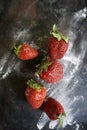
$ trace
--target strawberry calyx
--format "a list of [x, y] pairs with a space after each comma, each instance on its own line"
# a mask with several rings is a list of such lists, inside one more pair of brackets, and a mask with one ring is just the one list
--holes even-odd
[[32, 88], [37, 90], [39, 92], [43, 86], [32, 79], [31, 79], [27, 81], [27, 85]]
[[36, 67], [37, 69], [35, 73], [36, 74], [41, 74], [43, 71], [47, 71], [49, 66], [52, 64], [52, 61], [46, 60], [43, 59], [40, 65], [39, 63]]
[[18, 55], [22, 46], [22, 45], [17, 46], [19, 47], [14, 46], [14, 51], [16, 55]]
[[58, 123], [61, 128], [63, 124], [63, 116], [66, 117], [66, 113], [64, 112], [65, 113], [61, 114], [57, 117], [58, 119]]
[[56, 24], [54, 24], [53, 27], [52, 31], [50, 32], [50, 36], [51, 35], [56, 38], [57, 38], [58, 41], [63, 40], [67, 42], [68, 42], [68, 37], [64, 36], [61, 32], [60, 33]]

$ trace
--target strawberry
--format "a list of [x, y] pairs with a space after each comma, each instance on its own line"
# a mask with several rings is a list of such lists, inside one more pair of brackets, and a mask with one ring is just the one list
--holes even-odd
[[28, 102], [32, 107], [32, 108], [36, 109], [40, 107], [42, 104], [46, 96], [46, 88], [42, 86], [42, 85], [31, 79], [32, 80], [28, 80], [27, 83], [28, 87], [26, 88], [25, 95]]
[[63, 67], [59, 62], [55, 61], [54, 62], [47, 59], [43, 60], [42, 60], [41, 64], [37, 66], [36, 74], [38, 74], [41, 79], [46, 81], [50, 83], [54, 83], [52, 84], [57, 83], [62, 79], [63, 75]]
[[23, 60], [27, 60], [32, 59], [38, 56], [38, 51], [34, 48], [29, 45], [29, 44], [23, 43], [25, 44], [22, 44], [17, 47], [15, 45], [14, 50], [15, 54], [17, 55], [19, 59]]
[[51, 120], [55, 120], [58, 119], [60, 127], [61, 125], [62, 127], [63, 120], [62, 122], [62, 117], [65, 116], [65, 112], [63, 107], [60, 102], [59, 102], [51, 97], [50, 97], [44, 102], [43, 107], [43, 108], [45, 112]]
[[50, 38], [49, 36], [48, 43], [48, 49], [49, 55], [51, 58], [51, 59], [55, 60], [63, 58], [63, 57], [65, 54], [68, 48], [68, 42], [67, 44], [68, 38], [62, 35], [63, 34], [59, 32], [56, 25], [54, 23], [53, 28], [54, 29], [50, 32], [51, 36]]

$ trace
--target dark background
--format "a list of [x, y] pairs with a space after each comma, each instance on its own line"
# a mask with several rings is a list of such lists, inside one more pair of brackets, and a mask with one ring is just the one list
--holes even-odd
[[[53, 1], [47, 0], [0, 0], [0, 69], [0, 81], [0, 130], [37, 130], [36, 124], [42, 112], [42, 110], [41, 109], [37, 110], [33, 110], [26, 101], [24, 93], [26, 88], [26, 83], [27, 79], [32, 77], [35, 78], [34, 75], [35, 69], [35, 65], [40, 62], [40, 60], [44, 55], [41, 49], [46, 49], [46, 38], [39, 43], [38, 38], [38, 37], [47, 36], [51, 27], [54, 23], [59, 23], [62, 17], [68, 18], [67, 20], [69, 21], [69, 19], [73, 14], [73, 13], [78, 11], [82, 9], [87, 6], [87, 0], [51, 0]], [[14, 45], [23, 42], [28, 42], [30, 43], [35, 42], [33, 43], [40, 47], [39, 51], [40, 53], [39, 57], [34, 60], [28, 61], [20, 61], [14, 54], [12, 49], [13, 45]], [[74, 130], [74, 126], [68, 126], [63, 130]], [[84, 126], [83, 130], [87, 130], [87, 121], [85, 122], [81, 122]], [[24, 35], [20, 33], [24, 30], [26, 30], [29, 29]], [[83, 63], [87, 65], [87, 60], [86, 56], [83, 62]], [[82, 23], [87, 27], [87, 20], [84, 20], [86, 21]], [[44, 129], [49, 129], [47, 124]], [[67, 27], [69, 25], [66, 25], [66, 29]], [[65, 12], [63, 12], [64, 10], [65, 8]], [[82, 130], [82, 128], [78, 129]]]

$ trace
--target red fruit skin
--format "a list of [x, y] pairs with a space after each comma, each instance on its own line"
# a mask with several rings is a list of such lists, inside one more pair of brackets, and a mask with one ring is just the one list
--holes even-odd
[[27, 101], [32, 107], [34, 109], [38, 109], [42, 104], [46, 96], [46, 88], [42, 87], [40, 91], [36, 91], [38, 90], [32, 88], [28, 86], [26, 89], [25, 94]]
[[55, 60], [63, 58], [68, 48], [68, 43], [67, 43], [63, 40], [58, 41], [57, 38], [51, 37], [48, 39], [48, 49], [49, 55], [53, 61], [54, 60]]
[[22, 60], [27, 60], [32, 59], [38, 56], [38, 51], [36, 49], [25, 43], [26, 44], [22, 44], [22, 48], [21, 46], [20, 51], [18, 54], [18, 58]]
[[41, 79], [53, 84], [58, 83], [63, 77], [63, 67], [59, 62], [55, 61], [48, 67], [48, 69], [44, 71], [39, 75]]
[[54, 99], [50, 97], [49, 97], [45, 103], [44, 101], [43, 108], [45, 112], [51, 120], [55, 120], [59, 118], [58, 117], [61, 113], [63, 116], [64, 112], [65, 114], [63, 106], [60, 104], [62, 103], [60, 103]]

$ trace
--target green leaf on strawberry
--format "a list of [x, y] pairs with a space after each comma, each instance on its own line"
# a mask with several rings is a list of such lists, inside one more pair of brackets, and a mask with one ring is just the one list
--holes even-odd
[[19, 47], [14, 46], [14, 51], [16, 55], [18, 55], [22, 46], [22, 45], [17, 46]]
[[59, 42], [61, 39], [62, 39], [60, 34], [58, 33], [53, 32], [49, 34], [53, 35], [53, 37], [57, 38]]
[[40, 64], [36, 66], [37, 68], [37, 69], [35, 74], [41, 74], [42, 72], [47, 70], [48, 68], [52, 63], [52, 61], [44, 60], [42, 60], [41, 64]]
[[59, 115], [58, 118], [58, 123], [61, 128], [63, 124], [63, 119], [62, 119], [64, 115], [66, 118], [66, 113], [64, 111], [64, 113]]
[[62, 116], [61, 113], [58, 117], [58, 123], [61, 128], [63, 124]]
[[42, 87], [42, 85], [38, 83], [32, 79], [27, 81], [27, 85], [32, 88], [38, 90], [36, 91], [40, 91]]
[[68, 42], [68, 37], [64, 36], [61, 32], [60, 33], [56, 24], [54, 24], [53, 26], [53, 30], [50, 32], [50, 36], [51, 35], [56, 38], [58, 39], [59, 42], [61, 39], [67, 42]]
[[55, 23], [53, 26], [53, 32], [57, 33], [58, 32], [58, 28]]

